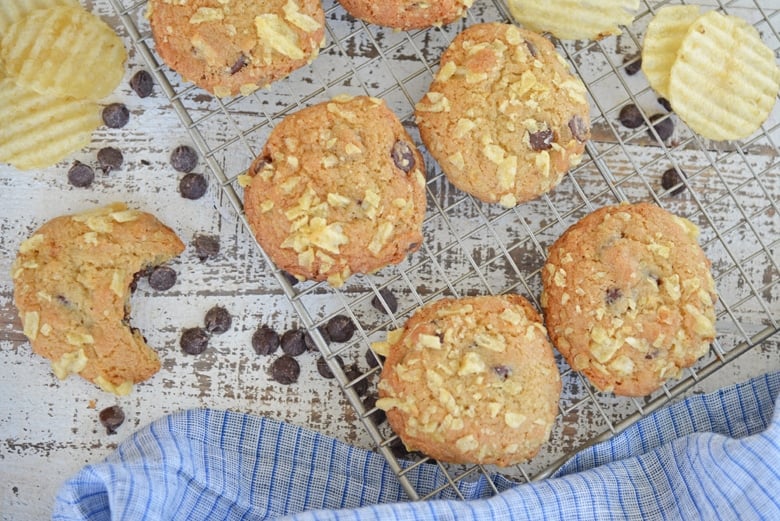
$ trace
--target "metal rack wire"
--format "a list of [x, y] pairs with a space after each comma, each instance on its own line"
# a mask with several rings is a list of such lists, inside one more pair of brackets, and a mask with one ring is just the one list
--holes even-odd
[[[650, 200], [694, 221], [702, 230], [701, 243], [711, 261], [720, 296], [717, 309], [719, 335], [709, 355], [682, 376], [645, 399], [620, 398], [597, 392], [558, 357], [564, 385], [560, 413], [550, 441], [532, 462], [500, 471], [522, 482], [549, 476], [573, 452], [614, 435], [643, 416], [664, 405], [778, 331], [780, 219], [780, 110], [777, 106], [761, 130], [742, 142], [714, 143], [704, 141], [662, 108], [641, 74], [628, 75], [623, 67], [637, 60], [644, 28], [663, 2], [643, 1], [634, 24], [620, 36], [599, 41], [558, 43], [558, 48], [588, 85], [594, 135], [581, 162], [552, 193], [510, 210], [481, 203], [453, 188], [427, 154], [428, 204], [423, 247], [398, 266], [388, 267], [371, 276], [354, 276], [338, 291], [323, 284], [305, 283], [294, 285], [260, 252], [333, 372], [377, 448], [385, 456], [412, 500], [421, 496], [404, 476], [414, 466], [432, 462], [420, 455], [410, 467], [400, 465], [393, 450], [397, 439], [385, 424], [375, 422], [377, 410], [356, 391], [364, 380], [375, 384], [382, 365], [378, 359], [358, 375], [345, 373], [337, 356], [362, 351], [371, 357], [369, 343], [380, 339], [388, 329], [398, 328], [416, 308], [439, 297], [518, 292], [536, 303], [546, 248], [571, 224], [597, 207], [620, 201]], [[145, 1], [110, 0], [124, 27], [189, 132], [218, 185], [217, 203], [232, 208], [246, 227], [238, 176], [248, 167], [276, 123], [287, 114], [340, 93], [367, 94], [385, 99], [419, 143], [413, 123], [413, 105], [426, 92], [443, 50], [461, 29], [476, 22], [511, 20], [500, 0], [477, 0], [464, 20], [440, 28], [400, 33], [360, 22], [347, 15], [335, 0], [326, 0], [327, 42], [316, 61], [290, 77], [250, 96], [219, 100], [184, 82], [158, 59], [144, 14]], [[770, 9], [755, 0], [712, 3], [712, 7], [749, 19], [776, 54], [780, 45], [780, 5]], [[654, 112], [676, 121], [675, 134], [664, 142], [651, 125], [629, 131], [618, 124], [617, 113], [627, 102], [639, 106], [648, 124]], [[328, 344], [319, 330], [335, 314], [348, 314], [359, 328], [354, 340], [344, 344]], [[481, 466], [457, 467], [437, 463], [447, 474], [446, 484], [457, 498], [459, 482], [483, 475], [490, 481], [490, 470]], [[660, 187], [660, 174], [670, 167], [682, 172], [683, 195]], [[380, 293], [386, 288], [398, 296], [399, 309], [392, 313]], [[378, 313], [370, 303], [375, 298], [387, 313]], [[247, 227], [246, 240], [255, 240]]]

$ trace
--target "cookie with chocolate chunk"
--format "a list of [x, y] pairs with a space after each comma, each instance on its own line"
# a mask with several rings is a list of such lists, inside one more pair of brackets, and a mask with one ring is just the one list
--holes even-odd
[[129, 393], [134, 383], [148, 379], [160, 369], [160, 361], [155, 352], [149, 347], [140, 331], [128, 326], [129, 299], [135, 276], [152, 266], [162, 264], [182, 252], [185, 246], [173, 231], [150, 214], [127, 208], [124, 204], [118, 203], [79, 214], [57, 217], [44, 224], [29, 238], [21, 243], [13, 268], [14, 300], [22, 322], [24, 331], [36, 353], [51, 360], [53, 372], [61, 380], [73, 373], [93, 382], [106, 391], [121, 395]]
[[552, 246], [542, 273], [543, 290], [541, 301], [550, 338], [574, 370], [581, 371], [600, 390], [628, 396], [643, 396], [651, 393], [707, 353], [716, 333], [714, 304], [717, 297], [709, 262], [697, 241], [698, 230], [693, 223], [652, 204], [639, 203], [608, 206], [591, 213], [569, 228]]
[[157, 51], [165, 62], [185, 79], [219, 97], [246, 95], [284, 77], [313, 60], [324, 42], [324, 13], [320, 2], [315, 0], [193, 0], [182, 2], [167, 0], [149, 0], [148, 15]]
[[584, 85], [580, 79], [572, 75], [567, 64], [550, 42], [539, 34], [498, 22], [473, 25], [456, 37], [442, 56], [439, 69], [427, 93], [417, 104], [415, 112], [422, 140], [452, 184], [483, 201], [509, 207], [537, 197], [555, 187], [570, 168], [579, 163], [590, 133], [589, 108]]
[[398, 263], [421, 245], [426, 200], [423, 158], [399, 120], [382, 100], [375, 98], [342, 96], [301, 110], [288, 116], [273, 129], [262, 152], [241, 179], [246, 188], [243, 200], [247, 218], [257, 240], [276, 265], [300, 279], [325, 280], [337, 288], [353, 273], [370, 273], [392, 263]]
[[450, 23], [465, 15], [466, 11], [472, 4], [474, 0], [442, 0], [433, 2], [414, 0], [389, 0], [378, 2], [374, 0], [338, 0], [343, 8], [353, 16], [367, 22], [400, 30], [420, 29]]
[[401, 329], [389, 332], [387, 341], [372, 344], [373, 350], [386, 357], [378, 386], [379, 398], [376, 405], [387, 413], [387, 420], [410, 451], [418, 451], [444, 462], [507, 465], [519, 463], [532, 458], [549, 438], [557, 414], [561, 388], [561, 381], [551, 345], [539, 315], [526, 299], [518, 295], [504, 295], [442, 299], [428, 304], [416, 312]]

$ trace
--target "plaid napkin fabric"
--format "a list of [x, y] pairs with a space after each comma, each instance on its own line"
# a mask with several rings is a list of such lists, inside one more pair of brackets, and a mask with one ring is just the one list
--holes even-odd
[[[320, 434], [277, 421], [230, 412], [192, 409], [159, 419], [131, 436], [105, 461], [85, 467], [63, 486], [56, 500], [53, 520], [125, 520], [148, 519], [185, 520], [253, 520], [282, 518], [300, 520], [389, 520], [580, 519], [780, 520], [780, 392], [780, 371], [708, 395], [694, 396], [649, 415], [608, 441], [580, 451], [549, 479], [520, 486], [499, 475], [491, 476], [500, 493], [495, 494], [485, 477], [457, 484], [465, 500], [459, 500], [450, 486], [427, 501], [409, 501], [382, 456], [350, 446]], [[448, 482], [439, 466], [423, 464], [411, 469], [407, 476], [422, 496]]]

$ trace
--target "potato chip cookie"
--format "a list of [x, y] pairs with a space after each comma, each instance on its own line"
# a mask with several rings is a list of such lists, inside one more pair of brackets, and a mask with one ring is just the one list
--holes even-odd
[[583, 83], [570, 72], [567, 64], [548, 40], [536, 33], [501, 23], [485, 23], [472, 26], [458, 35], [442, 56], [439, 70], [427, 93], [416, 106], [415, 113], [422, 140], [452, 184], [483, 201], [509, 207], [537, 197], [555, 187], [570, 168], [579, 162], [590, 134], [589, 108]]
[[370, 0], [339, 0], [340, 4], [353, 16], [370, 23], [402, 30], [419, 29], [451, 23], [464, 15], [474, 0], [443, 0], [431, 2], [422, 2], [418, 0], [391, 0], [379, 2]]
[[151, 266], [162, 264], [183, 251], [184, 246], [175, 233], [150, 214], [127, 208], [124, 204], [118, 203], [106, 207], [78, 214], [58, 217], [44, 224], [29, 238], [21, 243], [13, 268], [14, 298], [26, 335], [36, 353], [51, 360], [54, 373], [61, 380], [73, 373], [93, 382], [106, 391], [121, 395], [129, 394], [134, 383], [148, 379], [160, 369], [160, 361], [138, 330], [128, 326], [130, 287], [135, 274]]
[[561, 382], [553, 351], [540, 317], [527, 300], [518, 295], [504, 295], [441, 299], [418, 310], [401, 329], [390, 332], [387, 341], [373, 344], [374, 349], [387, 357], [381, 374], [377, 406], [386, 411], [388, 422], [409, 450], [416, 450], [444, 462], [507, 465], [519, 463], [532, 458], [549, 438], [558, 410]]
[[157, 51], [165, 62], [185, 79], [219, 97], [246, 95], [284, 77], [313, 60], [324, 42], [324, 13], [319, 0], [194, 0], [183, 2], [168, 0], [149, 0], [148, 14]]
[[717, 298], [709, 261], [697, 242], [698, 230], [693, 223], [648, 203], [607, 206], [593, 212], [568, 229], [551, 247], [542, 274], [543, 288], [541, 302], [550, 338], [574, 370], [581, 371], [598, 389], [628, 396], [644, 396], [658, 389], [667, 379], [679, 376], [681, 369], [690, 366], [707, 352], [716, 335], [714, 303]]
[[257, 240], [276, 265], [301, 279], [326, 280], [333, 286], [340, 286], [352, 273], [371, 273], [388, 264], [399, 262], [421, 245], [426, 199], [423, 159], [402, 124], [382, 100], [376, 98], [341, 96], [290, 114], [273, 129], [262, 152], [242, 179], [245, 185], [244, 206], [249, 224]]

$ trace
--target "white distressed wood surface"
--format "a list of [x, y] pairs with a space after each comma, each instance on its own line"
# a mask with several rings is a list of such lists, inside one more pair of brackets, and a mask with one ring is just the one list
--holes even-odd
[[[267, 370], [271, 357], [257, 357], [250, 345], [251, 334], [266, 322], [280, 332], [302, 323], [213, 179], [207, 196], [195, 202], [182, 199], [177, 192], [178, 174], [168, 164], [171, 149], [193, 142], [158, 86], [151, 98], [139, 99], [129, 88], [126, 80], [145, 65], [106, 0], [84, 4], [118, 29], [130, 52], [126, 76], [118, 90], [106, 101], [123, 101], [131, 109], [131, 121], [123, 130], [98, 129], [90, 146], [56, 166], [28, 173], [0, 164], [0, 518], [11, 520], [48, 518], [57, 488], [83, 465], [101, 460], [133, 431], [167, 413], [191, 407], [212, 407], [268, 416], [307, 427], [371, 450], [373, 443], [335, 381], [320, 378], [311, 352], [299, 357], [302, 371], [299, 383], [285, 387], [270, 380]], [[642, 76], [604, 75], [605, 67], [638, 50], [636, 38], [650, 17], [646, 12], [630, 34], [605, 40], [597, 49], [567, 44], [574, 65], [590, 86], [595, 128], [593, 150], [598, 160], [585, 161], [551, 195], [509, 211], [478, 203], [451, 187], [429, 158], [429, 209], [423, 249], [399, 266], [352, 279], [340, 293], [302, 283], [300, 301], [316, 321], [340, 312], [352, 313], [361, 325], [357, 341], [339, 348], [346, 361], [368, 370], [364, 357], [367, 340], [377, 340], [388, 327], [397, 326], [422, 303], [443, 295], [517, 291], [535, 300], [539, 289], [538, 273], [546, 248], [567, 226], [591, 209], [623, 198], [656, 200], [674, 212], [689, 216], [702, 227], [702, 243], [712, 261], [721, 297], [718, 309], [719, 348], [728, 351], [755, 333], [777, 326], [780, 315], [778, 252], [780, 245], [780, 167], [778, 161], [780, 110], [775, 108], [763, 138], [736, 153], [688, 143], [670, 153], [639, 133], [633, 136], [616, 124], [616, 113], [631, 94], [649, 114], [659, 109]], [[49, 218], [118, 200], [156, 214], [188, 243], [197, 232], [220, 236], [220, 257], [201, 263], [189, 248], [170, 264], [180, 274], [176, 285], [168, 292], [154, 292], [143, 280], [132, 299], [132, 324], [141, 329], [164, 363], [160, 373], [120, 399], [75, 376], [59, 382], [46, 361], [31, 352], [13, 306], [10, 267], [20, 242]], [[411, 103], [425, 92], [439, 54], [461, 25], [407, 35], [365, 26], [347, 17], [333, 1], [325, 1], [331, 31], [327, 47], [315, 63], [268, 90], [229, 105], [229, 117], [217, 115], [198, 125], [228, 176], [240, 174], [282, 110], [343, 92], [381, 94], [408, 123]], [[549, 444], [524, 471], [536, 473], [635, 411], [643, 403], [596, 394], [592, 399], [579, 376], [566, 371], [561, 416]], [[695, 386], [694, 392], [709, 390], [780, 367], [778, 334]], [[201, 324], [205, 311], [217, 303], [228, 308], [235, 319], [229, 332], [212, 338], [208, 352], [196, 357], [183, 354], [177, 345], [182, 328]], [[96, 151], [107, 145], [121, 149], [126, 160], [122, 169], [104, 176], [98, 169], [94, 186], [82, 190], [68, 185], [66, 172], [74, 159], [96, 166]], [[685, 195], [674, 197], [662, 194], [657, 180], [672, 158], [692, 176]], [[370, 307], [372, 288], [387, 283], [399, 298], [399, 310], [391, 319]], [[182, 98], [195, 121], [222, 108], [209, 95], [192, 88]], [[98, 410], [119, 403], [128, 416], [116, 435], [108, 436], [98, 422]], [[498, 19], [503, 15], [491, 0], [476, 1], [469, 21]], [[752, 2], [742, 1], [735, 5], [746, 18], [758, 16]], [[777, 20], [778, 2], [759, 2]], [[776, 50], [778, 22], [774, 21], [774, 31], [764, 31]], [[672, 141], [684, 144], [691, 136], [681, 129]], [[206, 172], [203, 160], [195, 171]], [[234, 139], [238, 130], [247, 140]]]

